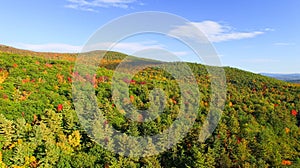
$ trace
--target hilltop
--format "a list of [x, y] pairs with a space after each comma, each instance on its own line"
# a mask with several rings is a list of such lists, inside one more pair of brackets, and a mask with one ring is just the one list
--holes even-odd
[[[100, 130], [110, 125], [121, 132], [134, 136], [142, 136], [160, 134], [171, 125], [178, 115], [180, 107], [192, 108], [195, 102], [181, 102], [181, 94], [193, 95], [192, 92], [181, 93], [177, 82], [171, 75], [158, 68], [147, 68], [134, 75], [133, 79], [125, 78], [119, 83], [123, 86], [129, 86], [129, 97], [118, 97], [125, 106], [132, 104], [139, 109], [148, 109], [153, 99], [149, 93], [156, 87], [161, 88], [165, 93], [165, 107], [162, 113], [154, 120], [143, 123], [144, 115], [137, 115], [136, 122], [124, 116], [128, 111], [118, 109], [112, 99], [111, 86], [114, 69], [127, 55], [116, 52], [108, 52], [104, 60], [93, 76], [74, 71], [74, 64], [77, 54], [61, 53], [47, 53], [22, 50], [0, 45], [0, 166], [5, 167], [21, 166], [28, 167], [277, 167], [290, 165], [296, 167], [300, 167], [300, 152], [299, 133], [300, 87], [293, 84], [234, 68], [225, 67], [227, 91], [226, 99], [222, 117], [212, 135], [203, 143], [198, 141], [199, 133], [209, 110], [211, 93], [211, 78], [203, 64], [187, 63], [193, 72], [200, 91], [198, 114], [195, 124], [185, 138], [166, 152], [156, 155], [142, 158], [126, 157], [112, 153], [96, 143], [95, 140], [101, 140], [113, 147], [119, 142], [112, 142], [109, 136], [105, 137], [101, 132], [98, 137], [89, 137], [78, 119], [73, 103], [72, 82], [88, 82], [94, 87], [98, 108], [104, 111], [107, 121], [90, 120], [92, 131]], [[147, 65], [159, 65], [163, 62], [130, 56], [128, 66], [137, 67], [142, 62]], [[147, 148], [155, 153], [156, 149], [150, 141]], [[153, 108], [152, 113], [158, 112], [159, 108]], [[166, 63], [178, 65], [183, 63]], [[125, 140], [120, 138], [120, 142]]]

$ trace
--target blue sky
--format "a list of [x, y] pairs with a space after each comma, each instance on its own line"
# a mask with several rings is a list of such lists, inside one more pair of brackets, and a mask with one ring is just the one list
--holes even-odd
[[[170, 1], [160, 0], [47, 0], [40, 1], [34, 0], [2, 0], [0, 7], [1, 20], [0, 33], [0, 44], [8, 45], [21, 48], [39, 51], [48, 51], [75, 52], [79, 51], [93, 33], [102, 26], [111, 20], [130, 13], [146, 11], [155, 11], [168, 12], [185, 18], [192, 22], [193, 25], [199, 27], [207, 36], [214, 46], [221, 59], [222, 65], [235, 67], [254, 72], [285, 73], [300, 73], [300, 23], [299, 19], [300, 13], [300, 1], [296, 0], [229, 0], [225, 1], [219, 0], [195, 0], [191, 1], [175, 0]], [[137, 52], [140, 49], [151, 47], [165, 48], [178, 55], [183, 60], [194, 62], [192, 53], [184, 47], [177, 47], [180, 45], [171, 40], [161, 40], [162, 37], [146, 35], [143, 37], [136, 37], [124, 41], [114, 49], [129, 54]], [[168, 44], [160, 44], [163, 42]]]

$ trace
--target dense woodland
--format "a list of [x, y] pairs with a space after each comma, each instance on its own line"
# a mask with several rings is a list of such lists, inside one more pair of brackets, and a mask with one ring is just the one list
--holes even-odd
[[[147, 109], [150, 105], [149, 92], [155, 87], [161, 88], [165, 91], [166, 105], [161, 115], [153, 121], [145, 122], [139, 122], [144, 116], [138, 116], [137, 122], [132, 122], [125, 117], [126, 111], [118, 110], [111, 100], [111, 90], [110, 86], [113, 74], [113, 70], [122, 60], [126, 56], [115, 52], [109, 52], [107, 57], [94, 76], [88, 76], [74, 71], [74, 54], [50, 54], [51, 57], [46, 57], [47, 53], [41, 54], [30, 52], [12, 52], [8, 49], [0, 53], [0, 167], [59, 167], [63, 168], [74, 167], [191, 167], [199, 168], [204, 167], [279, 167], [283, 166], [300, 167], [300, 114], [300, 89], [299, 85], [281, 81], [237, 69], [225, 67], [227, 87], [226, 101], [221, 120], [211, 136], [203, 144], [198, 141], [199, 132], [206, 117], [210, 104], [210, 77], [203, 65], [191, 63], [187, 64], [193, 72], [199, 86], [200, 94], [198, 113], [195, 124], [186, 137], [170, 149], [157, 155], [138, 158], [124, 156], [110, 152], [94, 141], [94, 137], [88, 136], [79, 121], [74, 106], [72, 96], [72, 82], [77, 79], [85, 81], [91, 81], [94, 86], [99, 108], [103, 110], [108, 121], [97, 124], [104, 127], [108, 124], [121, 131], [133, 136], [158, 134], [168, 127], [176, 117], [180, 106], [186, 105], [190, 102], [180, 102], [180, 91], [174, 79], [171, 75], [158, 68], [148, 68], [135, 75], [133, 79], [125, 79], [121, 82], [129, 85], [129, 97], [122, 97], [123, 104], [132, 104], [139, 109]], [[151, 65], [159, 62], [147, 60]]]

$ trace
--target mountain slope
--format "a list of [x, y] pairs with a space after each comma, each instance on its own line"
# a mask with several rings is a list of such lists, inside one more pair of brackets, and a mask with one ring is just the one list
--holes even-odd
[[[178, 113], [178, 109], [182, 106], [189, 108], [194, 102], [181, 102], [180, 90], [174, 78], [169, 74], [158, 68], [147, 68], [134, 75], [133, 79], [125, 78], [121, 81], [122, 86], [129, 85], [129, 97], [119, 97], [125, 105], [132, 104], [139, 109], [146, 109], [150, 107], [151, 101], [150, 91], [157, 86], [165, 91], [165, 107], [162, 114], [153, 121], [141, 122], [145, 116], [137, 115], [136, 121], [130, 120], [123, 115], [129, 112], [118, 109], [112, 99], [111, 86], [113, 70], [126, 55], [110, 52], [110, 56], [102, 67], [98, 69], [95, 76], [90, 76], [74, 71], [74, 55], [70, 54], [40, 53], [8, 49], [0, 53], [0, 157], [0, 165], [11, 167], [15, 166], [34, 167], [146, 167], [276, 167], [287, 165], [300, 166], [299, 120], [300, 98], [300, 87], [296, 85], [233, 68], [225, 68], [227, 84], [227, 97], [222, 117], [215, 131], [203, 144], [198, 141], [200, 130], [209, 110], [210, 102], [210, 76], [203, 65], [188, 63], [198, 83], [201, 96], [196, 123], [184, 139], [167, 151], [158, 155], [141, 158], [124, 157], [111, 152], [94, 142], [98, 138], [113, 146], [119, 142], [111, 142], [108, 136], [89, 137], [78, 120], [74, 107], [72, 96], [72, 82], [89, 81], [94, 86], [99, 108], [103, 110], [108, 121], [99, 121], [94, 123], [98, 129], [108, 124], [120, 131], [132, 136], [142, 136], [159, 134], [169, 127], [176, 118]], [[150, 60], [142, 61], [148, 65], [160, 64], [160, 62]], [[137, 59], [132, 56], [132, 67], [139, 66]], [[151, 142], [148, 147], [154, 152], [158, 149], [151, 148]], [[156, 112], [159, 109], [151, 109]]]

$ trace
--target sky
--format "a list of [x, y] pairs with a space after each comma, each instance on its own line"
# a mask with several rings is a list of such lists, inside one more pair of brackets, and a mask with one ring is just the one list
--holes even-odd
[[[79, 52], [93, 34], [104, 25], [120, 17], [137, 12], [152, 11], [166, 12], [180, 16], [191, 22], [173, 29], [172, 33], [188, 31], [189, 25], [193, 25], [203, 32], [216, 50], [223, 66], [230, 66], [257, 73], [300, 73], [300, 23], [299, 19], [300, 13], [300, 0], [229, 0], [225, 1], [221, 0], [143, 0], [47, 0], [40, 1], [35, 0], [2, 0], [0, 4], [1, 25], [0, 30], [0, 44], [37, 51], [68, 52]], [[177, 56], [181, 61], [198, 62], [190, 49], [172, 38], [155, 34], [145, 34], [135, 36], [121, 41], [112, 49], [129, 54], [135, 54], [150, 48], [164, 49]]]

